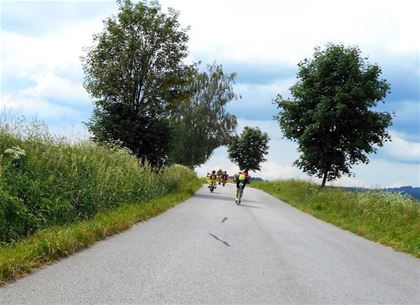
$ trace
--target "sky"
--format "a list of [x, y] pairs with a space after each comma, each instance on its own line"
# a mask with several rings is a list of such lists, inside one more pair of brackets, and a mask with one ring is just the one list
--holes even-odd
[[[290, 96], [288, 88], [296, 82], [297, 62], [311, 57], [316, 46], [323, 47], [329, 42], [351, 46], [358, 45], [368, 62], [377, 64], [382, 68], [383, 76], [391, 85], [391, 92], [377, 110], [394, 112], [393, 124], [389, 129], [393, 139], [369, 157], [371, 161], [368, 165], [357, 165], [353, 167], [354, 176], [341, 178], [332, 185], [375, 187], [389, 187], [407, 185], [420, 186], [420, 42], [418, 38], [420, 1], [389, 1], [329, 1], [292, 0], [286, 1], [264, 0], [257, 1], [217, 0], [210, 1], [178, 0], [161, 0], [162, 8], [172, 7], [180, 12], [179, 20], [184, 27], [189, 26], [189, 62], [197, 61], [222, 64], [225, 71], [238, 73], [234, 91], [243, 97], [229, 104], [227, 110], [238, 117], [238, 134], [246, 126], [259, 127], [270, 135], [270, 147], [266, 162], [262, 163], [262, 170], [251, 175], [269, 179], [299, 178], [320, 181], [308, 176], [292, 165], [298, 157], [297, 144], [283, 137], [277, 122], [272, 117], [278, 112], [272, 102], [276, 95]], [[83, 123], [89, 120], [93, 108], [92, 101], [83, 87], [83, 75], [80, 60], [85, 48], [92, 44], [92, 35], [103, 30], [102, 20], [118, 12], [116, 1], [1, 1], [0, 46], [1, 90], [0, 111], [5, 112], [15, 111], [29, 118], [36, 117], [46, 123], [52, 132], [72, 137], [89, 137]], [[227, 159], [226, 147], [219, 147], [208, 162], [197, 169], [198, 175], [204, 175], [208, 170], [223, 168], [231, 173], [239, 169]]]

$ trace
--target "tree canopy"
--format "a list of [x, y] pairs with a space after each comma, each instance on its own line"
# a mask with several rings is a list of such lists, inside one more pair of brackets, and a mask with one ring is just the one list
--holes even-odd
[[96, 107], [88, 126], [96, 141], [117, 141], [131, 150], [142, 160], [146, 160], [154, 166], [160, 166], [166, 162], [170, 139], [170, 122], [168, 118], [168, 109], [186, 94], [182, 88], [190, 68], [181, 61], [188, 55], [187, 46], [188, 36], [185, 29], [181, 28], [178, 19], [178, 13], [171, 9], [165, 15], [157, 2], [140, 1], [135, 3], [127, 0], [120, 2], [118, 16], [104, 20], [104, 30], [94, 36], [94, 45], [87, 49], [87, 53], [82, 59], [85, 76], [85, 88], [94, 99]]
[[226, 112], [225, 105], [237, 97], [232, 89], [236, 74], [225, 74], [221, 65], [212, 64], [207, 66], [209, 72], [202, 72], [196, 71], [187, 87], [186, 91], [191, 93], [191, 97], [180, 102], [174, 110], [172, 115], [173, 121], [173, 128], [171, 146], [169, 157], [171, 162], [183, 164], [193, 168], [198, 165], [205, 163], [208, 160], [215, 148], [229, 143], [237, 124], [236, 117]]
[[236, 117], [226, 112], [225, 105], [236, 97], [233, 91], [233, 85], [236, 74], [225, 74], [221, 65], [208, 65], [208, 72], [200, 72], [197, 64], [188, 65], [183, 62], [188, 54], [187, 44], [188, 40], [187, 29], [181, 27], [178, 21], [178, 13], [171, 8], [167, 13], [163, 13], [158, 2], [141, 1], [134, 3], [129, 0], [119, 1], [119, 11], [116, 17], [107, 18], [104, 22], [104, 29], [101, 33], [94, 35], [94, 45], [86, 49], [86, 54], [82, 59], [85, 76], [85, 87], [94, 100], [95, 106], [92, 117], [87, 124], [89, 129], [93, 134], [93, 139], [98, 142], [112, 142], [128, 148], [139, 158], [158, 168], [167, 163], [180, 163], [192, 167], [202, 164], [209, 158], [215, 148], [227, 144], [236, 127]]
[[231, 161], [238, 165], [240, 169], [246, 169], [255, 171], [260, 170], [260, 166], [262, 162], [266, 161], [265, 157], [268, 153], [268, 147], [269, 138], [267, 133], [263, 132], [257, 127], [254, 128], [250, 127], [245, 127], [242, 133], [238, 136], [232, 138], [231, 142], [228, 146], [228, 154]]
[[362, 58], [360, 48], [330, 44], [324, 49], [316, 48], [312, 58], [301, 61], [298, 65], [297, 82], [290, 89], [292, 98], [286, 100], [279, 94], [275, 100], [280, 110], [277, 117], [284, 136], [297, 142], [300, 156], [294, 163], [305, 172], [323, 179], [322, 186], [327, 182], [339, 178], [343, 174], [351, 175], [351, 168], [355, 163], [369, 163], [368, 153], [376, 152], [375, 145], [382, 146], [384, 142], [390, 140], [390, 136], [386, 129], [391, 125], [392, 117], [390, 113], [374, 111], [375, 106], [385, 98], [390, 89], [388, 82], [380, 78], [382, 69], [377, 65], [368, 63], [366, 58]]

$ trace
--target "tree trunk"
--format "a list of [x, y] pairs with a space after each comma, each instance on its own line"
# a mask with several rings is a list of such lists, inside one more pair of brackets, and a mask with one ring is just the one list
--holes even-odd
[[325, 187], [326, 182], [328, 174], [328, 170], [327, 168], [324, 172], [324, 175], [321, 187]]

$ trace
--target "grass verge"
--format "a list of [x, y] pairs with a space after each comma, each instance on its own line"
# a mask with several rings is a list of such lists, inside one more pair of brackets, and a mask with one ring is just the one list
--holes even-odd
[[70, 255], [93, 244], [97, 241], [130, 228], [135, 223], [148, 219], [161, 213], [192, 196], [202, 185], [201, 180], [197, 179], [188, 182], [181, 185], [177, 191], [141, 204], [126, 204], [112, 210], [100, 212], [90, 219], [68, 225], [52, 227], [40, 230], [30, 237], [22, 240], [18, 242], [0, 247], [0, 286], [9, 281], [13, 280], [31, 272], [35, 269], [43, 265], [48, 264], [59, 259]]
[[146, 164], [142, 164], [128, 149], [110, 144], [97, 144], [90, 141], [81, 141], [74, 143], [64, 138], [55, 138], [46, 132], [37, 132], [35, 127], [32, 135], [13, 134], [0, 120], [0, 244], [16, 242], [33, 234], [37, 231], [45, 228], [64, 225], [88, 219], [100, 212], [114, 209], [126, 203], [139, 204], [163, 196], [176, 190], [183, 181], [196, 178], [194, 172], [185, 167], [175, 165], [161, 169], [159, 173]]
[[318, 218], [355, 233], [368, 239], [390, 246], [394, 249], [408, 253], [420, 258], [420, 203], [410, 197], [395, 193], [375, 192], [364, 192], [358, 193], [329, 188], [322, 188], [314, 184], [297, 180], [281, 180], [273, 181], [252, 182], [252, 187], [260, 189], [284, 201], [293, 206]]

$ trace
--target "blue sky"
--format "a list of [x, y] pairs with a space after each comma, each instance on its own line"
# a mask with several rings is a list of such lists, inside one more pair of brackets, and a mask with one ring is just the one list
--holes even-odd
[[[227, 108], [239, 118], [239, 133], [244, 126], [258, 126], [269, 134], [271, 139], [268, 160], [263, 165], [262, 171], [256, 175], [266, 178], [309, 178], [291, 164], [297, 157], [296, 144], [284, 139], [277, 124], [271, 117], [277, 112], [272, 100], [278, 93], [288, 97], [288, 89], [296, 80], [297, 62], [312, 55], [314, 46], [323, 46], [328, 42], [358, 45], [369, 62], [378, 64], [382, 67], [383, 75], [391, 84], [391, 93], [377, 109], [395, 112], [394, 124], [390, 129], [393, 141], [378, 150], [378, 154], [370, 156], [370, 165], [361, 165], [354, 168], [356, 176], [339, 180], [336, 185], [379, 186], [420, 185], [420, 79], [419, 46], [417, 31], [420, 25], [416, 14], [420, 8], [416, 1], [311, 1], [307, 0], [283, 1], [266, 0], [258, 1], [221, 1], [163, 0], [163, 7], [172, 7], [180, 11], [180, 21], [185, 26], [190, 26], [190, 52], [189, 61], [215, 62], [223, 64], [225, 71], [238, 73], [235, 89], [243, 98], [231, 103]], [[91, 100], [83, 88], [83, 75], [79, 59], [83, 52], [83, 48], [91, 44], [93, 34], [102, 30], [102, 19], [116, 13], [117, 6], [114, 1], [0, 1], [1, 15], [1, 111], [15, 110], [29, 117], [36, 116], [47, 123], [53, 132], [85, 138], [88, 134], [82, 123], [89, 119], [92, 109]], [[238, 169], [226, 158], [226, 147], [216, 149], [212, 158], [197, 170], [200, 175], [212, 168], [227, 168], [230, 172]]]

